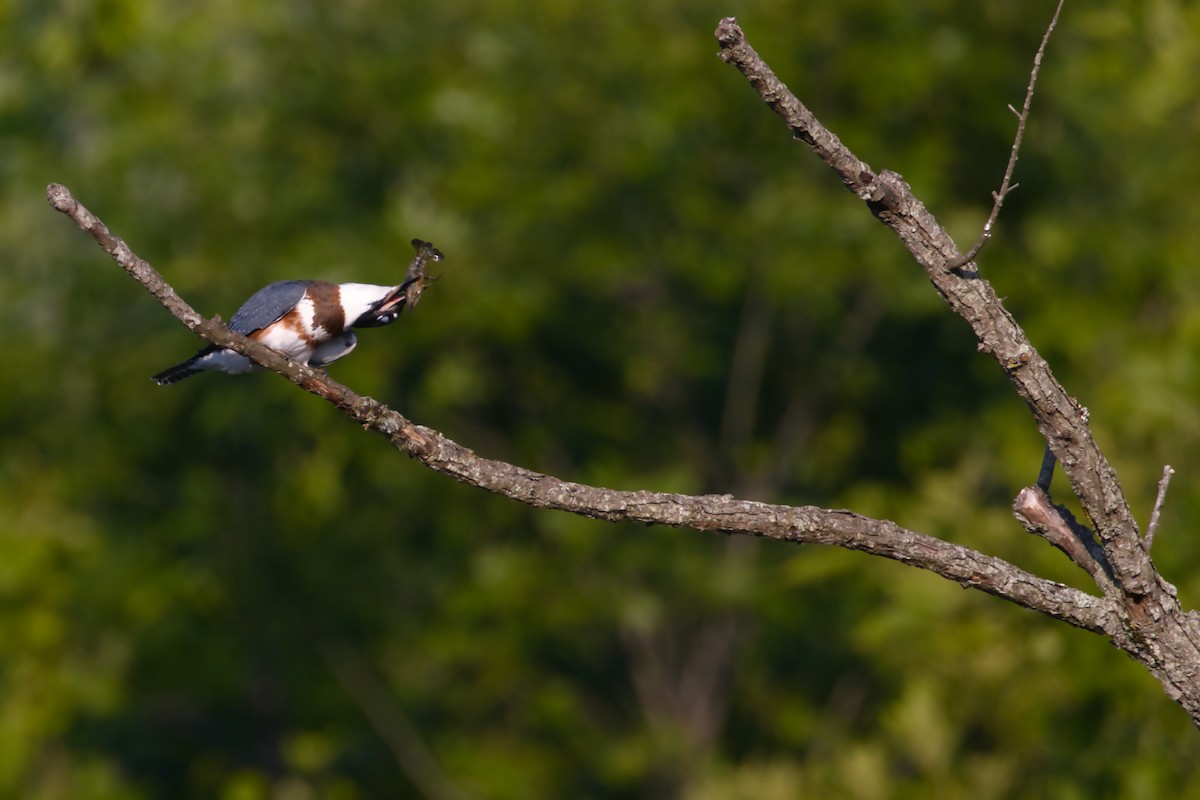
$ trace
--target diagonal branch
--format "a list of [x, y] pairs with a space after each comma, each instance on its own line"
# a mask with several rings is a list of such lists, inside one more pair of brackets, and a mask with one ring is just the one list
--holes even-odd
[[976, 274], [947, 271], [962, 257], [952, 239], [914, 194], [899, 174], [885, 170], [877, 174], [822, 124], [786, 87], [749, 44], [733, 17], [721, 20], [716, 32], [723, 60], [738, 68], [770, 108], [779, 114], [797, 139], [803, 140], [818, 157], [832, 168], [847, 188], [865, 202], [873, 214], [897, 235], [950, 307], [973, 327], [981, 351], [991, 354], [1008, 375], [1019, 396], [1030, 406], [1039, 429], [1100, 537], [1116, 583], [1135, 606], [1158, 590], [1157, 576], [1142, 545], [1135, 520], [1114, 471], [1094, 441], [1086, 419], [1086, 409], [1068, 395], [990, 285]]
[[1035, 55], [1025, 98], [1021, 111], [1017, 112], [1009, 106], [1018, 116], [1018, 123], [1009, 158], [999, 190], [993, 194], [994, 205], [978, 239], [968, 251], [950, 264], [949, 269], [958, 269], [973, 261], [992, 237], [995, 224], [1002, 206], [1008, 194], [1019, 185], [1011, 183], [1030, 112], [1031, 105], [1043, 57], [1050, 38], [1056, 26], [1065, 0], [1060, 0]]
[[1026, 487], [1014, 499], [1013, 512], [1018, 521], [1030, 531], [1044, 538], [1087, 572], [1106, 595], [1110, 597], [1116, 596], [1118, 591], [1111, 579], [1111, 569], [1090, 531], [1079, 524], [1067, 509], [1053, 504], [1047, 492], [1041, 488]]
[[1114, 636], [1121, 632], [1120, 613], [1110, 601], [1032, 574], [1005, 561], [953, 543], [908, 530], [891, 521], [868, 518], [849, 511], [778, 505], [738, 499], [728, 495], [693, 496], [645, 491], [621, 491], [570, 482], [500, 461], [485, 459], [434, 430], [414, 424], [399, 413], [332, 380], [324, 371], [293, 363], [267, 347], [227, 330], [223, 325], [204, 319], [181, 299], [154, 268], [139, 257], [58, 183], [47, 188], [51, 205], [71, 218], [185, 325], [210, 342], [235, 350], [258, 364], [278, 372], [306, 390], [325, 399], [355, 421], [385, 436], [394, 446], [434, 470], [459, 481], [538, 508], [553, 509], [610, 521], [632, 521], [707, 531], [765, 537], [793, 543], [831, 545], [881, 556], [929, 571], [967, 587], [977, 589], [1083, 629]]
[[[953, 240], [915, 196], [899, 174], [886, 170], [877, 174], [838, 140], [786, 87], [755, 52], [732, 17], [720, 21], [716, 33], [723, 60], [738, 68], [770, 108], [779, 114], [797, 139], [804, 141], [902, 242], [948, 305], [972, 327], [980, 351], [989, 353], [1007, 374], [1017, 394], [1028, 404], [1051, 457], [1058, 461], [1101, 542], [1094, 551], [1081, 525], [1077, 533], [1064, 518], [1060, 521], [1080, 537], [1077, 543], [1063, 535], [1063, 527], [1048, 518], [1046, 526], [1026, 516], [1029, 527], [1067, 549], [1119, 606], [1120, 630], [1112, 636], [1114, 644], [1141, 662], [1159, 680], [1167, 694], [1186, 709], [1197, 726], [1200, 722], [1200, 615], [1183, 610], [1173, 587], [1160, 576], [1150, 559], [1113, 468], [1092, 437], [1086, 408], [1068, 395], [990, 285], [975, 272], [953, 269], [963, 258]], [[1048, 456], [1038, 482], [1042, 491], [1048, 486], [1052, 461]]]

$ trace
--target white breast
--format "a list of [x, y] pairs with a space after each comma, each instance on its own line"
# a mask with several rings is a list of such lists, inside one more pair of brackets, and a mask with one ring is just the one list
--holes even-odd
[[[263, 330], [260, 335], [253, 337], [264, 344], [282, 353], [293, 360], [302, 363], [307, 363], [319, 341], [314, 341], [314, 310], [312, 300], [306, 295], [296, 306], [294, 310], [279, 321]], [[327, 334], [320, 337], [323, 341]]]

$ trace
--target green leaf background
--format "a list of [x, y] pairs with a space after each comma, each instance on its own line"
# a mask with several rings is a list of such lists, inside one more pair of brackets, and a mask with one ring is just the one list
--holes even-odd
[[[1200, 796], [1196, 731], [1151, 676], [1096, 637], [910, 569], [858, 554], [541, 514], [432, 474], [273, 375], [209, 375], [163, 390], [146, 379], [199, 344], [43, 199], [47, 182], [64, 182], [200, 310], [226, 318], [253, 289], [283, 277], [390, 282], [403, 273], [414, 236], [446, 252], [445, 275], [395, 327], [369, 332], [333, 376], [490, 457], [613, 488], [727, 493], [785, 503], [848, 507], [1001, 556], [1046, 576], [1085, 587], [1085, 577], [1010, 519], [1010, 499], [1036, 476], [1042, 446], [1027, 411], [889, 233], [783, 128], [736, 71], [718, 61], [712, 32], [720, 16], [736, 15], [754, 46], [818, 116], [875, 169], [897, 169], [964, 247], [976, 237], [1004, 168], [1031, 61], [1053, 3], [699, 2], [233, 2], [0, 1], [0, 370], [0, 796], [31, 798], [362, 798], [430, 795], [379, 725], [407, 727], [461, 797], [946, 798]], [[1200, 210], [1200, 8], [1174, 0], [1068, 3], [1046, 58], [1013, 194], [980, 265], [1090, 418], [1144, 521], [1164, 462], [1177, 469], [1154, 555], [1187, 604], [1200, 596], [1199, 492]], [[718, 674], [708, 691], [686, 692], [688, 670], [709, 663]]]

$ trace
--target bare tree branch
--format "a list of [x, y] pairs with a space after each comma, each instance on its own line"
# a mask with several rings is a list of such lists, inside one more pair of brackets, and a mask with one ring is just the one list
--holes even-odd
[[[1113, 635], [1114, 643], [1145, 665], [1161, 682], [1168, 695], [1180, 703], [1200, 726], [1200, 615], [1183, 611], [1172, 587], [1157, 572], [1146, 551], [1131, 509], [1110, 463], [1098, 447], [1089, 428], [1087, 408], [1068, 395], [990, 285], [975, 272], [953, 269], [964, 261], [956, 245], [896, 171], [875, 172], [817, 120], [756, 53], [733, 17], [720, 21], [716, 31], [721, 59], [737, 68], [798, 139], [831, 168], [847, 188], [866, 203], [869, 211], [897, 235], [948, 305], [972, 327], [980, 351], [990, 354], [1007, 374], [1017, 394], [1026, 402], [1051, 455], [1057, 460], [1100, 540], [1096, 553], [1083, 554], [1048, 517], [1044, 530], [1086, 568], [1110, 596], [1118, 599], [1123, 629]], [[1107, 570], [1088, 564], [1088, 555], [1098, 564]]]
[[1049, 496], [1043, 489], [1027, 487], [1018, 494], [1013, 506], [1013, 513], [1026, 529], [1044, 538], [1087, 572], [1108, 597], [1118, 597], [1118, 591], [1111, 578], [1111, 570], [1102, 551], [1089, 530], [1078, 524], [1072, 515], [1064, 508], [1054, 505]]
[[428, 466], [463, 483], [500, 494], [536, 508], [554, 509], [610, 521], [626, 520], [708, 531], [759, 536], [795, 543], [832, 545], [879, 555], [933, 572], [966, 587], [972, 587], [1087, 630], [1112, 634], [1120, 629], [1116, 609], [1103, 599], [1053, 581], [1042, 579], [998, 558], [902, 528], [892, 521], [867, 518], [849, 511], [777, 505], [737, 499], [729, 495], [693, 496], [645, 491], [620, 491], [570, 482], [499, 461], [482, 458], [434, 430], [415, 424], [372, 398], [360, 396], [317, 369], [293, 363], [272, 350], [201, 317], [177, 295], [154, 268], [138, 256], [61, 185], [52, 183], [47, 191], [51, 205], [71, 218], [185, 325], [211, 343], [227, 347], [280, 374], [315, 395], [322, 397], [360, 424], [384, 435], [396, 447]]
[[1054, 468], [1057, 460], [1049, 446], [1045, 448], [1042, 464], [1040, 468], [1036, 484], [1039, 488], [1048, 493], [1050, 489]]
[[[1172, 588], [1155, 570], [1114, 470], [1091, 436], [1086, 408], [1069, 396], [986, 280], [976, 273], [953, 268], [964, 258], [953, 241], [895, 171], [876, 172], [856, 156], [795, 97], [753, 50], [735, 20], [727, 17], [716, 29], [723, 60], [737, 67], [788, 126], [902, 242], [949, 306], [971, 326], [980, 350], [994, 357], [1030, 410], [1052, 457], [1060, 464], [1100, 541], [1060, 506], [1054, 506], [1043, 488], [1024, 490], [1016, 508], [1026, 525], [1051, 541], [1091, 575], [1106, 596], [1100, 597], [1035, 576], [1005, 561], [880, 520], [847, 511], [768, 504], [721, 495], [693, 496], [645, 491], [621, 491], [583, 485], [482, 457], [433, 430], [416, 424], [373, 399], [356, 394], [319, 370], [293, 363], [273, 351], [195, 313], [154, 270], [57, 183], [47, 188], [50, 204], [70, 217], [182, 322], [207, 341], [232, 349], [328, 401], [359, 423], [386, 436], [393, 445], [439, 473], [537, 508], [555, 509], [609, 521], [625, 520], [776, 539], [795, 543], [832, 545], [891, 558], [1108, 637], [1119, 647], [1141, 662], [1200, 726], [1200, 625], [1195, 614], [1183, 611]], [[1035, 63], [1025, 110], [1032, 96]]]
[[1157, 495], [1145, 536], [1145, 549], [1149, 551], [1158, 528], [1167, 490], [1171, 479], [1175, 471], [1169, 464], [1163, 467], [1162, 477], [1158, 485]]
[[1043, 57], [1051, 35], [1057, 24], [1065, 0], [1060, 0], [1035, 55], [1024, 103], [1019, 114], [1010, 104], [1009, 109], [1018, 115], [1018, 123], [1008, 162], [999, 190], [993, 193], [994, 205], [977, 241], [968, 251], [949, 265], [948, 269], [958, 269], [973, 261], [991, 238], [1001, 208], [1008, 194], [1017, 188], [1018, 184], [1011, 184], [1030, 111], [1032, 101]]
[[732, 17], [721, 21], [717, 33], [722, 59], [738, 68], [771, 108], [782, 117], [794, 135], [834, 170], [846, 187], [863, 200], [874, 215], [897, 234], [951, 308], [971, 325], [979, 342], [979, 349], [992, 355], [1007, 373], [1016, 390], [1033, 411], [1040, 430], [1063, 469], [1109, 553], [1118, 582], [1132, 595], [1145, 596], [1154, 590], [1149, 564], [1137, 533], [1137, 525], [1112, 468], [1092, 438], [1083, 407], [1064, 390], [988, 282], [977, 275], [947, 272], [947, 266], [961, 256], [951, 237], [917, 199], [899, 174], [886, 170], [877, 174], [855, 155], [794, 96], [754, 51]]

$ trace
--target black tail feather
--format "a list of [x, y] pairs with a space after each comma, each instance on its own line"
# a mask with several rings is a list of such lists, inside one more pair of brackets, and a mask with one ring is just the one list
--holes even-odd
[[186, 361], [179, 363], [151, 377], [151, 379], [159, 385], [167, 385], [172, 384], [199, 373], [204, 370], [199, 369], [194, 366], [196, 359], [192, 358]]

